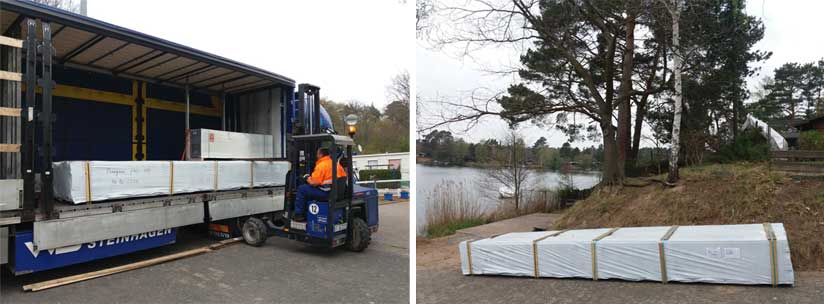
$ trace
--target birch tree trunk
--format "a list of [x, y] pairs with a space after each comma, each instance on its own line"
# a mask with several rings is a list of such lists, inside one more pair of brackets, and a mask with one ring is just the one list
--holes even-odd
[[669, 165], [669, 171], [667, 181], [670, 184], [675, 184], [679, 179], [679, 173], [678, 162], [680, 147], [680, 134], [682, 106], [682, 83], [681, 74], [683, 57], [680, 47], [680, 36], [679, 29], [680, 13], [679, 0], [672, 0], [669, 7], [669, 10], [672, 17], [672, 36], [673, 60], [674, 85], [675, 93], [673, 97], [674, 103], [674, 114]]

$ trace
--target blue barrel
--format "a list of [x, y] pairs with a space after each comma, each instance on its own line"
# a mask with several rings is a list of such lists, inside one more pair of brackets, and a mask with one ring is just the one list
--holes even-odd
[[393, 194], [391, 193], [385, 193], [384, 196], [384, 200], [388, 201], [392, 201], [393, 199]]
[[409, 192], [407, 191], [404, 191], [400, 192], [400, 198], [403, 199], [409, 199], [410, 197]]

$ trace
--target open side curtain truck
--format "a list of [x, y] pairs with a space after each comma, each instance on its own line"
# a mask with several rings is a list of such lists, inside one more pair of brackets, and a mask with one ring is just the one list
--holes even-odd
[[[350, 250], [363, 251], [378, 226], [377, 192], [354, 184], [351, 159], [354, 142], [349, 136], [335, 134], [320, 103], [319, 87], [295, 84], [292, 79], [231, 60], [100, 21], [28, 1], [0, 0], [0, 262], [18, 275], [90, 261], [174, 243], [178, 227], [200, 224], [225, 237], [243, 236], [247, 243], [259, 246], [267, 236], [279, 236], [327, 247], [347, 246]], [[63, 182], [54, 173], [53, 163], [67, 161], [99, 161], [132, 162], [132, 167], [148, 161], [188, 160], [193, 148], [189, 137], [196, 128], [272, 136], [267, 145], [273, 155], [265, 161], [288, 162], [290, 170], [282, 185], [174, 194], [129, 197], [74, 204], [55, 198], [54, 185]], [[343, 165], [350, 174], [335, 180], [329, 202], [310, 202], [306, 222], [291, 221], [299, 177], [313, 170], [315, 149], [322, 146], [331, 148], [334, 162]], [[292, 45], [283, 39], [284, 47]]]

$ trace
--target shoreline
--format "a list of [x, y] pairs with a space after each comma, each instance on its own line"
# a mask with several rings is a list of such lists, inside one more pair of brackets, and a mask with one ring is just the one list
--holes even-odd
[[[434, 164], [430, 161], [426, 161], [416, 160], [416, 165], [431, 167], [436, 168], [463, 168], [486, 169], [501, 167], [496, 165], [488, 164], [484, 164], [472, 162], [466, 163], [462, 165], [453, 165], [449, 164], [445, 165]], [[568, 171], [568, 173], [577, 174], [600, 174], [603, 172], [600, 170], [573, 169]], [[560, 174], [565, 174], [560, 170], [555, 170], [538, 166], [528, 166], [525, 168], [541, 172], [552, 172]]]

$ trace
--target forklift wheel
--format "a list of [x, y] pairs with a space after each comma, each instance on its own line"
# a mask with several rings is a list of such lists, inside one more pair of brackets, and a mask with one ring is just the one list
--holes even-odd
[[243, 225], [242, 230], [242, 235], [245, 242], [250, 245], [257, 247], [261, 246], [266, 241], [267, 237], [267, 232], [265, 223], [261, 219], [254, 217], [249, 217]]
[[370, 231], [365, 221], [361, 218], [355, 218], [351, 221], [351, 225], [348, 231], [347, 240], [347, 249], [351, 251], [357, 252], [361, 252], [367, 248], [371, 239]]

